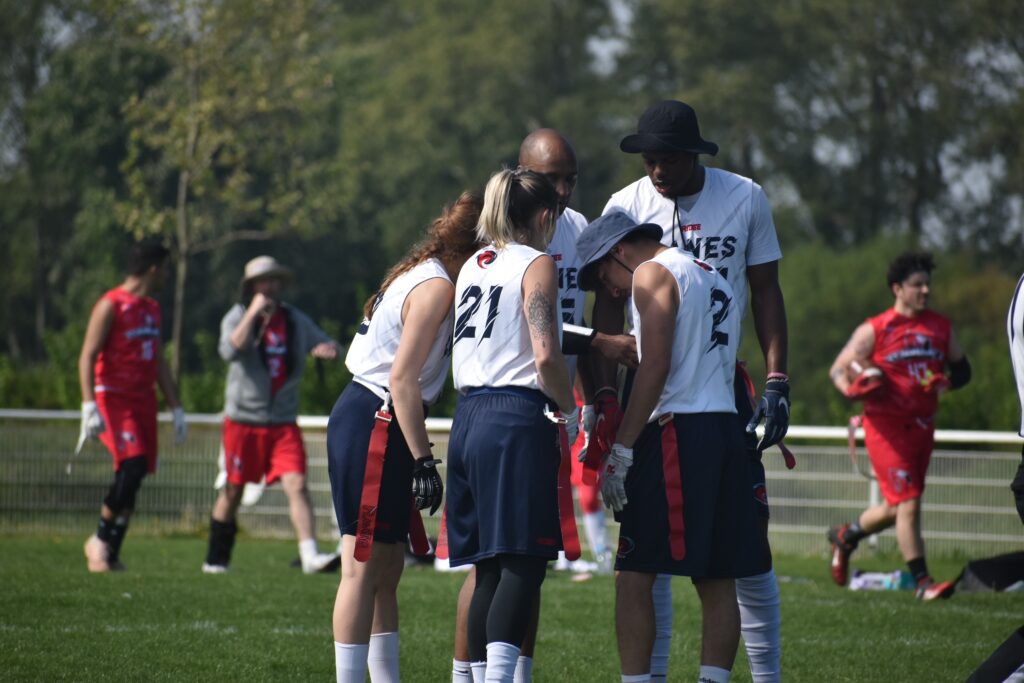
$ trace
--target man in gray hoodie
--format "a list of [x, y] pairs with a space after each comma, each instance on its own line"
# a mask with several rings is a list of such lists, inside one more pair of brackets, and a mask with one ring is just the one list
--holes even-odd
[[217, 499], [212, 512], [208, 554], [202, 568], [205, 573], [226, 573], [237, 530], [236, 515], [246, 483], [259, 481], [265, 477], [267, 485], [280, 481], [289, 501], [290, 516], [297, 534], [302, 567], [305, 574], [336, 569], [339, 556], [317, 551], [314, 516], [306, 481], [306, 456], [297, 419], [299, 401], [298, 392], [308, 353], [317, 359], [336, 360], [338, 345], [305, 314], [280, 300], [281, 290], [292, 278], [292, 273], [270, 256], [259, 256], [246, 263], [242, 284], [242, 300], [248, 304], [236, 303], [222, 319], [218, 351], [229, 364], [225, 395], [223, 446], [226, 483]]

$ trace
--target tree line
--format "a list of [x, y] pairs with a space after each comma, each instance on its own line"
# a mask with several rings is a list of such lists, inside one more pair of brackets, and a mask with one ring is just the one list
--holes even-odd
[[[219, 411], [224, 368], [214, 349], [219, 318], [237, 296], [242, 264], [257, 253], [273, 253], [299, 275], [289, 297], [347, 344], [366, 296], [443, 205], [515, 159], [521, 137], [540, 125], [558, 128], [576, 144], [582, 174], [573, 205], [593, 219], [610, 194], [643, 173], [638, 158], [617, 150], [644, 107], [655, 99], [681, 98], [697, 108], [704, 136], [720, 144], [720, 155], [702, 161], [752, 177], [768, 191], [785, 257], [780, 267], [790, 321], [795, 420], [808, 423], [833, 423], [852, 409], [828, 386], [827, 366], [858, 321], [890, 304], [883, 277], [887, 261], [903, 248], [929, 248], [939, 255], [934, 306], [951, 317], [976, 370], [973, 384], [945, 400], [940, 424], [969, 428], [1010, 428], [1017, 410], [1001, 321], [1024, 256], [1024, 10], [1012, 0], [952, 0], [939, 12], [925, 0], [790, 0], [780, 3], [710, 3], [693, 0], [537, 0], [483, 4], [466, 0], [261, 0], [1, 0], [0, 42], [0, 391], [7, 406], [74, 407], [79, 399], [73, 366], [91, 304], [118, 280], [127, 243], [144, 235], [164, 235], [174, 252], [174, 274], [162, 295], [168, 352], [190, 410]], [[303, 410], [325, 413], [348, 377], [339, 362], [309, 374]], [[757, 374], [760, 353], [749, 329], [742, 349]]]

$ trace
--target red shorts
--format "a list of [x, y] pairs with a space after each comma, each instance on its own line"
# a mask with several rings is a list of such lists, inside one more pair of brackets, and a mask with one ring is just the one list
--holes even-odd
[[929, 419], [906, 417], [888, 417], [876, 415], [864, 415], [865, 444], [882, 494], [888, 504], [893, 505], [921, 497], [925, 487], [925, 475], [929, 465], [934, 444], [934, 422]]
[[225, 467], [228, 481], [235, 485], [258, 482], [266, 475], [266, 484], [272, 484], [285, 474], [293, 473], [306, 474], [306, 456], [301, 432], [297, 424], [288, 424], [261, 426], [250, 425], [234, 422], [225, 416], [223, 434], [223, 445], [225, 456]]
[[158, 449], [157, 426], [157, 408], [155, 394], [140, 395], [101, 391], [96, 393], [95, 399], [106, 428], [98, 437], [113, 456], [115, 473], [126, 459], [145, 455], [147, 458], [147, 472], [155, 473]]
[[571, 447], [571, 484], [577, 488], [581, 508], [586, 515], [601, 510], [601, 501], [599, 495], [600, 488], [598, 484], [590, 485], [584, 484], [582, 479], [584, 466], [578, 459], [579, 454], [583, 447], [585, 437], [581, 428], [576, 442]]

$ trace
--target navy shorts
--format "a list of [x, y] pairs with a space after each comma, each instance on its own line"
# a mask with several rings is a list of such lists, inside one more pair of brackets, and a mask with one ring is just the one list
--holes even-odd
[[456, 408], [448, 449], [446, 519], [450, 562], [452, 566], [464, 565], [501, 554], [526, 555], [554, 559], [562, 546], [557, 503], [557, 478], [560, 456], [556, 426], [543, 414], [548, 399], [539, 391], [514, 387], [471, 389], [459, 402]]
[[[328, 469], [337, 521], [341, 534], [356, 535], [370, 437], [376, 421], [374, 416], [383, 401], [370, 390], [356, 382], [351, 382], [340, 395], [330, 415], [327, 431]], [[381, 487], [373, 541], [391, 543], [404, 543], [408, 535], [411, 503], [413, 459], [396, 417], [389, 425], [387, 446], [381, 478]]]
[[745, 447], [749, 457], [748, 468], [752, 494], [756, 502], [756, 508], [759, 515], [762, 519], [769, 519], [770, 513], [766, 484], [766, 478], [764, 466], [762, 460], [762, 452], [757, 449], [758, 438], [756, 434], [747, 434], [745, 429], [753, 415], [753, 411], [747, 391], [746, 383], [738, 367], [734, 377], [735, 401]]
[[737, 415], [728, 413], [675, 414], [673, 421], [676, 430], [679, 469], [682, 493], [685, 554], [683, 560], [673, 560], [670, 548], [670, 528], [662, 449], [662, 427], [656, 422], [647, 425], [634, 446], [634, 464], [629, 470], [625, 484], [628, 503], [616, 517], [621, 524], [615, 570], [681, 575], [696, 578], [732, 578], [762, 574], [765, 541], [749, 489], [748, 457], [744, 447]]

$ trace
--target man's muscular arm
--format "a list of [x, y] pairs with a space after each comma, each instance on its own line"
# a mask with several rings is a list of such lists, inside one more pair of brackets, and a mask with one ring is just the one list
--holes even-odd
[[874, 348], [875, 340], [874, 329], [870, 323], [866, 322], [856, 328], [847, 343], [837, 356], [828, 372], [833, 383], [840, 392], [846, 395], [850, 385], [846, 372], [847, 367], [855, 360], [864, 360], [870, 358]]

